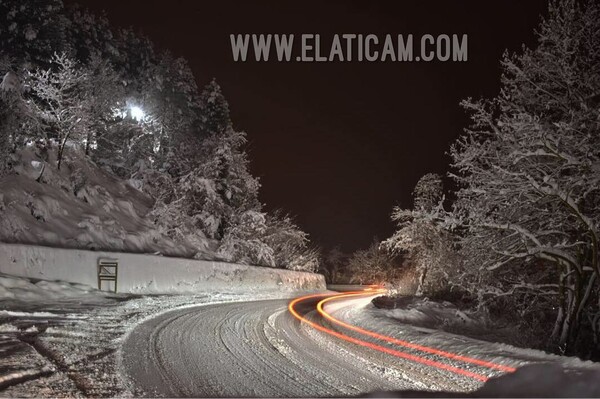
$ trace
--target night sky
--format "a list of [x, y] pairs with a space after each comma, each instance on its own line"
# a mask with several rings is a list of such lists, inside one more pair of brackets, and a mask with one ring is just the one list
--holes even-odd
[[[465, 97], [495, 96], [499, 88], [499, 60], [504, 49], [517, 50], [524, 44], [534, 45], [533, 33], [547, 7], [545, 0], [401, 1], [324, 2], [320, 1], [286, 2], [282, 1], [220, 1], [72, 0], [96, 11], [105, 10], [112, 24], [118, 26], [132, 26], [152, 39], [156, 45], [188, 60], [201, 87], [215, 76], [230, 104], [234, 126], [248, 134], [252, 173], [262, 179], [261, 199], [269, 209], [281, 208], [296, 216], [298, 224], [311, 235], [313, 242], [325, 248], [337, 245], [348, 251], [368, 246], [373, 237], [386, 238], [395, 230], [389, 216], [394, 205], [411, 206], [411, 190], [419, 177], [428, 172], [446, 173], [449, 160], [446, 154], [450, 144], [469, 122], [458, 102]], [[469, 34], [469, 62], [388, 63], [327, 63], [233, 62], [229, 39], [230, 33], [318, 33], [322, 36], [347, 33], [404, 34]]]

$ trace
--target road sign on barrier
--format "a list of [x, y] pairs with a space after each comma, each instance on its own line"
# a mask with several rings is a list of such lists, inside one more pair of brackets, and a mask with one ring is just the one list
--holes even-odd
[[117, 292], [118, 261], [114, 259], [102, 259], [102, 258], [98, 260], [98, 289], [101, 290], [108, 291]]

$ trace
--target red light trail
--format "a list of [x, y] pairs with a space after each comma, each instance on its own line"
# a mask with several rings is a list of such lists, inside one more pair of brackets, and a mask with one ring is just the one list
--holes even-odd
[[335, 324], [363, 335], [397, 345], [456, 360], [506, 372], [514, 372], [515, 368], [502, 365], [453, 353], [430, 347], [416, 344], [384, 335], [349, 324], [335, 318], [324, 309], [324, 305], [328, 302], [351, 297], [370, 296], [385, 292], [382, 288], [372, 286], [363, 291], [355, 291], [338, 294], [317, 294], [300, 297], [292, 300], [288, 306], [288, 310], [295, 318], [320, 331], [326, 333], [339, 339], [394, 356], [476, 379], [482, 381], [487, 381], [488, 377], [484, 375], [412, 354], [393, 349], [362, 340], [328, 328], [312, 321], [299, 314], [296, 307], [299, 303], [316, 298], [327, 297], [318, 302], [316, 308], [318, 313], [325, 319]]

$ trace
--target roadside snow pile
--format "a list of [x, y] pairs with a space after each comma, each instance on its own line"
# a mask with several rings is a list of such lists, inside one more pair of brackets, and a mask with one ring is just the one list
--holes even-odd
[[442, 397], [505, 398], [517, 397], [528, 398], [600, 398], [600, 370], [568, 370], [555, 364], [534, 364], [521, 367], [516, 372], [489, 379], [481, 388], [476, 391], [468, 393], [442, 392], [412, 391], [374, 392], [364, 397], [372, 397], [399, 398], [406, 397]]
[[[533, 349], [519, 347], [507, 344], [493, 337], [494, 332], [483, 329], [475, 333], [459, 335], [441, 330], [424, 327], [417, 324], [400, 322], [386, 314], [392, 310], [384, 310], [375, 308], [370, 298], [357, 298], [359, 299], [340, 301], [326, 305], [325, 310], [331, 313], [337, 318], [347, 323], [400, 340], [461, 355], [472, 357], [511, 367], [521, 367], [529, 364], [552, 363], [574, 372], [585, 370], [593, 370], [600, 373], [600, 365], [590, 361], [583, 361], [579, 358], [556, 355]], [[485, 375], [492, 377], [498, 375], [498, 371], [485, 369]], [[464, 367], [464, 363], [456, 361], [455, 366]], [[403, 351], [408, 350], [403, 347]]]
[[97, 290], [87, 285], [70, 283], [59, 281], [51, 281], [30, 279], [0, 274], [0, 301], [7, 301], [30, 302], [37, 302], [67, 298], [82, 297], [89, 297], [90, 295], [111, 296], [109, 293]]
[[60, 170], [56, 169], [54, 152], [31, 145], [15, 154], [14, 167], [17, 174], [7, 176], [0, 180], [0, 241], [10, 243], [33, 244], [56, 247], [146, 253], [158, 253], [171, 256], [190, 257], [196, 256], [211, 259], [210, 240], [204, 239], [204, 253], [198, 253], [197, 247], [187, 242], [177, 243], [160, 232], [154, 224], [146, 218], [154, 202], [150, 197], [98, 167], [83, 156], [73, 151], [64, 159]]
[[463, 311], [450, 302], [436, 302], [425, 297], [405, 296], [398, 297], [378, 297], [373, 300], [373, 311], [383, 317], [389, 318], [398, 322], [411, 325], [416, 327], [442, 331], [464, 335], [473, 338], [493, 342], [500, 342], [515, 346], [522, 347], [526, 344], [519, 329], [513, 325], [499, 325], [493, 321], [485, 320], [472, 312]]
[[[438, 329], [448, 331], [480, 331], [485, 328], [480, 322], [470, 317], [465, 313], [449, 302], [439, 302], [431, 301], [426, 298], [415, 297], [411, 296], [394, 298], [392, 301], [383, 301], [376, 297], [373, 302], [376, 307], [380, 308], [381, 313], [388, 317], [395, 319], [403, 323], [434, 329]], [[394, 307], [391, 309], [384, 309], [388, 307]]]

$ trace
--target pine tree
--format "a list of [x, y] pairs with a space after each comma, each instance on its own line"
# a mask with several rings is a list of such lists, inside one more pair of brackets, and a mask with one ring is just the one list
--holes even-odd
[[151, 124], [156, 138], [155, 150], [156, 154], [156, 168], [167, 172], [174, 177], [183, 175], [199, 165], [201, 160], [200, 153], [200, 143], [202, 138], [199, 127], [200, 101], [197, 86], [192, 71], [184, 58], [174, 58], [168, 51], [160, 55], [160, 61], [154, 68], [153, 75], [154, 83], [146, 94], [148, 111], [153, 116]]
[[85, 130], [83, 139], [84, 151], [86, 155], [91, 155], [92, 150], [98, 148], [98, 142], [104, 140], [109, 140], [107, 136], [110, 129], [119, 122], [119, 117], [115, 115], [115, 109], [125, 106], [125, 89], [121, 83], [119, 75], [114, 70], [109, 62], [95, 53], [91, 53], [84, 68], [86, 75], [86, 79], [83, 83], [82, 92], [83, 92], [81, 104], [87, 117], [82, 123]]
[[231, 227], [235, 216], [251, 210], [260, 210], [260, 203], [258, 199], [259, 181], [248, 172], [248, 160], [243, 148], [246, 142], [245, 133], [234, 130], [229, 115], [229, 107], [218, 84], [214, 80], [204, 88], [200, 98], [201, 109], [200, 114], [201, 127], [205, 136], [202, 148], [202, 155], [203, 163], [200, 167], [202, 176], [214, 182], [217, 199], [212, 205], [213, 209], [209, 212], [219, 219], [217, 230], [211, 233], [216, 238], [224, 237], [226, 229]]

